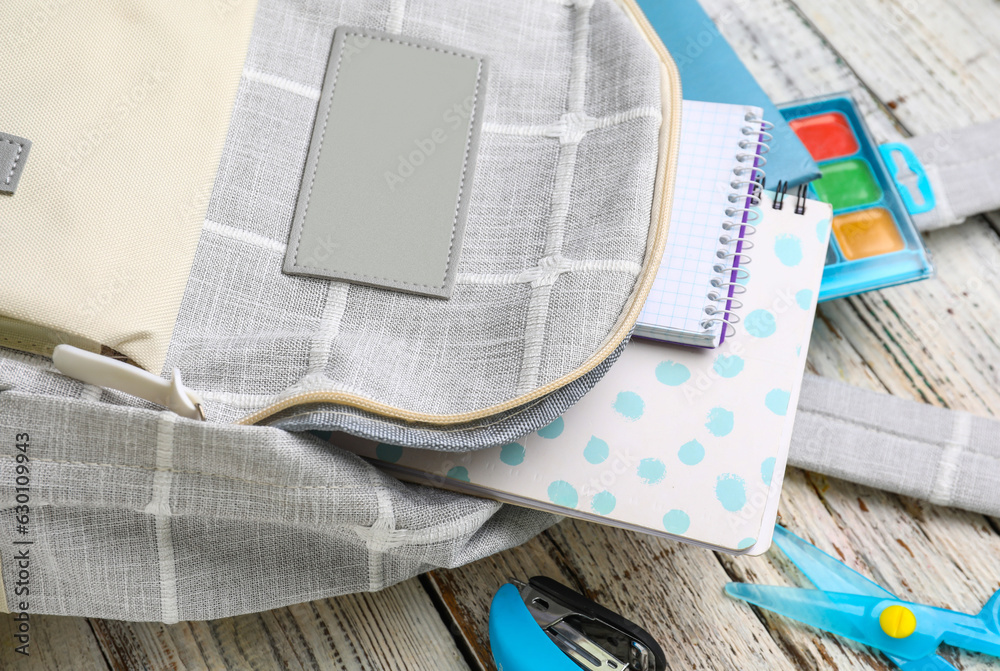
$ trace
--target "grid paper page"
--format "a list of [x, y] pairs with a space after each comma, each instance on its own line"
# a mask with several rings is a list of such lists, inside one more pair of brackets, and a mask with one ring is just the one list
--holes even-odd
[[739, 142], [747, 138], [741, 131], [748, 124], [745, 118], [748, 112], [760, 118], [761, 110], [754, 107], [684, 100], [677, 173], [668, 239], [659, 271], [637, 323], [635, 334], [685, 344], [715, 346], [722, 327], [717, 321], [709, 330], [702, 327], [712, 280], [720, 276], [712, 269], [717, 261], [716, 252], [723, 248], [733, 250], [735, 243], [725, 246], [719, 241], [724, 232], [722, 224], [729, 219], [739, 224], [740, 218], [727, 218], [728, 196], [735, 191], [730, 182], [747, 178], [734, 176], [733, 169], [746, 164], [737, 161], [737, 155], [749, 151], [739, 148]]

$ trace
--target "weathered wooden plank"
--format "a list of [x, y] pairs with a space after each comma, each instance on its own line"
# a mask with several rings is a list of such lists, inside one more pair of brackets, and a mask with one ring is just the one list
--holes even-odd
[[[822, 308], [824, 317], [838, 328], [840, 333], [890, 392], [928, 402], [990, 415], [1000, 411], [1000, 395], [995, 364], [999, 352], [995, 336], [1000, 301], [991, 264], [1000, 261], [1000, 244], [995, 233], [979, 220], [957, 228], [933, 233], [927, 237], [937, 268], [937, 277], [921, 283], [826, 304]], [[821, 367], [836, 348], [827, 346], [811, 350], [812, 360], [823, 375], [835, 372]]]
[[1000, 72], [1000, 16], [995, 3], [987, 0], [966, 0], [962, 2], [943, 2], [923, 0], [884, 0], [829, 3], [821, 0], [796, 0], [797, 9], [817, 28], [857, 75], [882, 101], [893, 102], [894, 114], [914, 133], [945, 129], [994, 118], [1000, 107], [1000, 90], [996, 86]]
[[17, 653], [14, 647], [20, 644], [14, 641], [13, 636], [17, 628], [12, 616], [3, 613], [0, 617], [0, 668], [22, 671], [50, 671], [54, 669], [71, 669], [83, 671], [103, 671], [109, 668], [96, 638], [87, 621], [81, 618], [35, 615], [30, 616], [30, 639], [27, 656]]
[[134, 623], [104, 620], [92, 620], [104, 653], [115, 670], [152, 669], [294, 669], [328, 671], [436, 669], [457, 671], [469, 669], [428, 595], [415, 579], [374, 594], [359, 594], [307, 603], [257, 614], [204, 622], [184, 622], [169, 626], [156, 623]]

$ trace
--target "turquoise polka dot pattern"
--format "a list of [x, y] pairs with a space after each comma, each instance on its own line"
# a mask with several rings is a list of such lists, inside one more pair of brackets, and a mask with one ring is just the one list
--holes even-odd
[[795, 294], [795, 299], [798, 306], [803, 310], [809, 309], [812, 303], [813, 291], [809, 289], [802, 289]]
[[677, 386], [682, 384], [688, 380], [691, 376], [690, 370], [682, 364], [667, 360], [660, 363], [655, 370], [655, 375], [658, 381], [669, 386]]
[[[459, 454], [402, 448], [397, 468], [414, 468], [426, 452], [429, 477], [457, 486], [504, 492], [563, 514], [607, 520], [743, 554], [764, 543], [761, 529], [773, 524], [767, 502], [777, 499], [784, 463], [779, 448], [794, 413], [827, 247], [816, 238], [831, 235], [828, 207], [810, 203], [804, 215], [765, 208], [753, 239], [751, 278], [744, 290], [734, 287], [741, 302], [735, 332], [716, 348], [690, 348], [635, 338], [595, 387], [557, 419], [536, 432], [495, 440], [496, 447]], [[400, 449], [381, 445], [378, 457], [396, 460]], [[693, 321], [702, 317], [704, 292], [690, 310]], [[365, 446], [365, 456], [376, 457], [376, 443]], [[665, 319], [682, 313], [663, 311], [658, 315]], [[533, 402], [523, 408], [531, 414]]]
[[767, 309], [755, 309], [747, 315], [744, 328], [752, 336], [758, 338], [765, 338], [774, 334], [776, 330], [777, 326], [775, 315]]
[[614, 408], [617, 413], [627, 419], [634, 421], [639, 419], [643, 414], [645, 407], [645, 403], [641, 397], [636, 393], [631, 391], [623, 391], [618, 394], [614, 404]]
[[713, 370], [722, 377], [728, 379], [732, 378], [739, 374], [745, 368], [745, 361], [739, 356], [734, 354], [730, 355], [721, 354], [715, 358], [713, 365]]
[[647, 484], [656, 484], [662, 481], [666, 473], [666, 467], [664, 463], [658, 459], [652, 458], [645, 458], [640, 461], [637, 471], [639, 477]]
[[678, 458], [683, 464], [691, 466], [696, 465], [702, 461], [705, 455], [705, 450], [702, 444], [696, 440], [691, 440], [681, 446], [678, 452]]
[[464, 467], [453, 467], [448, 471], [447, 476], [448, 478], [465, 482], [470, 482], [468, 470]]
[[762, 462], [761, 467], [761, 477], [764, 484], [770, 486], [772, 481], [774, 469], [776, 464], [776, 459], [773, 457], [769, 457]]
[[560, 436], [564, 429], [564, 421], [562, 417], [558, 417], [553, 422], [539, 430], [537, 432], [540, 437], [548, 439], [554, 439]]
[[690, 526], [690, 518], [686, 512], [678, 509], [673, 509], [664, 515], [663, 520], [664, 529], [671, 534], [680, 535], [686, 533]]
[[595, 495], [591, 502], [591, 507], [594, 512], [601, 515], [609, 515], [614, 509], [617, 503], [614, 495], [607, 491], [602, 491]]
[[734, 474], [723, 474], [717, 478], [715, 489], [716, 498], [722, 505], [727, 510], [731, 512], [741, 511], [746, 504], [746, 493], [745, 480]]
[[790, 399], [790, 392], [779, 389], [773, 389], [765, 395], [765, 404], [768, 409], [776, 415], [783, 416], [786, 414]]
[[403, 453], [403, 448], [399, 446], [381, 443], [376, 446], [376, 456], [379, 460], [390, 463], [395, 463], [399, 461]]
[[548, 488], [548, 496], [551, 502], [557, 505], [569, 508], [576, 508], [579, 500], [578, 494], [575, 488], [568, 482], [562, 480], [558, 480], [551, 483]]
[[797, 266], [802, 260], [803, 256], [801, 240], [797, 236], [786, 234], [777, 236], [774, 248], [776, 255], [782, 264], [789, 267]]
[[503, 463], [509, 466], [517, 466], [523, 462], [525, 454], [525, 447], [519, 443], [515, 442], [504, 445], [501, 449], [501, 453], [500, 458]]
[[734, 427], [734, 413], [721, 407], [717, 407], [710, 410], [708, 416], [705, 426], [711, 434], [717, 437], [723, 437], [731, 433]]
[[817, 238], [820, 243], [827, 243], [829, 239], [829, 233], [832, 219], [826, 218], [828, 219], [823, 219], [816, 224], [816, 232]]
[[596, 465], [604, 462], [608, 457], [610, 452], [608, 443], [602, 439], [592, 436], [584, 449], [584, 456], [587, 462]]

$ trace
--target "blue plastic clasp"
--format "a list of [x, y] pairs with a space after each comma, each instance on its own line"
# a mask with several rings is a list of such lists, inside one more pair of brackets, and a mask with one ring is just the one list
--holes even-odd
[[[936, 200], [925, 169], [917, 157], [907, 145], [900, 143], [886, 143], [878, 147], [880, 153], [894, 183], [908, 211], [912, 215], [920, 214], [932, 210], [936, 205]], [[898, 178], [899, 169], [892, 156], [893, 151], [897, 151], [902, 155], [907, 167], [917, 175], [917, 188], [923, 199], [922, 204], [917, 205], [909, 188], [901, 183]]]

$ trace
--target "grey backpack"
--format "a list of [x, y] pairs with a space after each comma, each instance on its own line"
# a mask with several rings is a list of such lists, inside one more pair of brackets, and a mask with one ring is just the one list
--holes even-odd
[[[660, 262], [669, 215], [681, 96], [675, 67], [632, 1], [522, 2], [389, 1], [201, 3], [184, 0], [162, 14], [106, 16], [74, 3], [32, 29], [27, 9], [13, 9], [12, 25], [26, 25], [15, 45], [0, 45], [0, 96], [4, 101], [3, 131], [23, 147], [16, 186], [0, 198], [4, 237], [0, 260], [28, 269], [0, 287], [0, 433], [5, 444], [20, 443], [31, 473], [32, 612], [162, 621], [215, 618], [391, 584], [434, 566], [454, 566], [524, 541], [554, 521], [549, 515], [400, 483], [315, 433], [344, 431], [388, 443], [457, 450], [502, 444], [549, 423], [594, 385], [624, 346]], [[195, 402], [208, 421], [181, 417], [100, 371], [113, 358], [161, 378], [163, 393]], [[93, 374], [65, 375], [49, 358], [60, 343], [102, 355]], [[3, 460], [0, 542], [13, 541], [15, 461]], [[406, 127], [414, 142], [375, 156]], [[16, 567], [2, 559], [9, 604]], [[452, 89], [468, 97], [434, 112]], [[357, 82], [382, 97], [359, 102]], [[76, 77], [73, 62], [91, 64], [89, 78]], [[52, 95], [74, 103], [51, 106]]]

